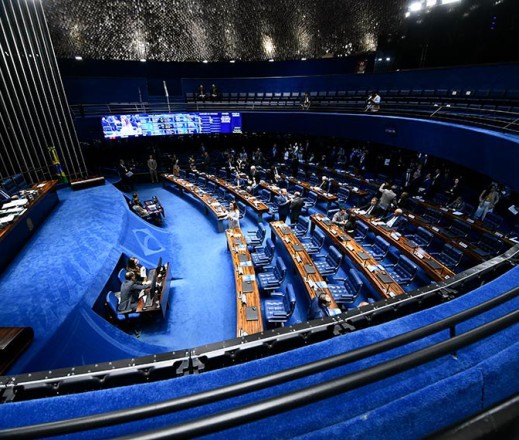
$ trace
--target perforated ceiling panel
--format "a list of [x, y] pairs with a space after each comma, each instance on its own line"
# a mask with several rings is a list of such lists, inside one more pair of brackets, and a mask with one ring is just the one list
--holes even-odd
[[375, 50], [379, 33], [389, 33], [400, 25], [406, 1], [399, 0], [199, 0], [44, 0], [44, 6], [57, 56], [63, 58], [81, 57], [96, 59], [181, 61], [256, 60], [274, 59], [279, 60], [320, 57], [330, 53], [341, 56]]

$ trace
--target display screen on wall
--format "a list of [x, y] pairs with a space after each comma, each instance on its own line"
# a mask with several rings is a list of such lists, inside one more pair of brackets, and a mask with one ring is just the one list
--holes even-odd
[[209, 112], [205, 113], [194, 112], [190, 113], [141, 114], [117, 115], [110, 115], [102, 117], [101, 122], [105, 139], [111, 139], [146, 136], [177, 135], [192, 134], [227, 133], [242, 133], [241, 126], [241, 114], [234, 112]]

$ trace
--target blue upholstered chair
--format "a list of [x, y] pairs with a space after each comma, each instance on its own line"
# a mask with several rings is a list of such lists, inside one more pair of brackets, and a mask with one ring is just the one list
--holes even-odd
[[280, 287], [285, 279], [287, 270], [286, 266], [281, 258], [277, 256], [275, 265], [270, 271], [257, 274], [258, 279], [260, 287], [263, 291], [267, 291], [274, 290]]
[[261, 201], [265, 203], [267, 203], [271, 202], [272, 197], [272, 193], [268, 190], [263, 188], [258, 193], [258, 194], [257, 198]]
[[251, 247], [257, 247], [262, 245], [265, 237], [266, 235], [266, 231], [264, 226], [260, 223], [257, 230], [255, 231], [248, 231], [251, 233], [245, 237], [248, 245]]
[[348, 200], [350, 195], [350, 191], [347, 187], [343, 186], [342, 185], [337, 194], [338, 196], [338, 202], [340, 205], [345, 204], [346, 204]]
[[396, 264], [392, 266], [387, 266], [387, 269], [390, 274], [395, 280], [397, 282], [402, 285], [408, 285], [413, 281], [416, 276], [417, 270], [417, 265], [412, 262], [404, 255], [400, 255], [400, 256]]
[[240, 200], [237, 204], [239, 212], [239, 218], [241, 219], [245, 217], [246, 213], [246, 205], [242, 202]]
[[431, 253], [431, 255], [435, 257], [442, 264], [450, 269], [452, 269], [458, 266], [463, 256], [463, 252], [460, 250], [447, 243], [444, 246], [441, 252], [437, 253]]
[[118, 323], [124, 323], [128, 321], [133, 321], [140, 318], [141, 314], [136, 312], [123, 313], [119, 312], [117, 308], [119, 303], [118, 299], [112, 291], [109, 291], [106, 296], [106, 303], [109, 309], [111, 317]]
[[458, 219], [454, 219], [450, 226], [445, 230], [445, 235], [451, 238], [464, 238], [468, 236], [471, 231], [471, 225], [462, 221]]
[[118, 278], [121, 283], [123, 283], [125, 280], [126, 270], [127, 269], [123, 268], [119, 271], [118, 276]]
[[309, 214], [309, 210], [314, 207], [316, 206], [318, 199], [317, 194], [313, 192], [309, 192], [307, 196], [306, 195], [305, 203], [303, 209], [306, 210], [306, 213]]
[[486, 216], [485, 215], [484, 224], [491, 229], [494, 230], [499, 228], [503, 221], [503, 217], [499, 215], [492, 212], [488, 212]]
[[300, 216], [297, 222], [293, 227], [293, 231], [294, 233], [297, 237], [301, 237], [305, 236], [308, 232], [309, 228], [309, 223], [308, 219], [305, 218]]
[[292, 284], [287, 284], [285, 293], [279, 292], [272, 292], [270, 298], [264, 301], [265, 314], [267, 322], [272, 323], [284, 323], [290, 319], [295, 309], [296, 299]]
[[262, 269], [272, 263], [275, 251], [275, 246], [271, 239], [267, 238], [266, 242], [264, 247], [257, 247], [255, 252], [251, 253], [251, 256], [253, 264], [256, 269]]
[[[333, 296], [337, 304], [340, 305], [350, 304], [354, 302], [363, 287], [363, 283], [356, 269], [350, 269], [347, 278], [334, 278], [331, 283], [328, 283], [328, 288]], [[333, 283], [333, 281], [343, 281], [339, 284]]]
[[[316, 267], [321, 276], [327, 276], [336, 274], [342, 262], [343, 256], [334, 246], [330, 246], [328, 253], [323, 261], [318, 261], [314, 263]], [[320, 257], [324, 257], [324, 256], [317, 255], [313, 258]]]
[[308, 254], [317, 254], [322, 249], [325, 240], [325, 236], [323, 232], [319, 229], [315, 229], [312, 234], [311, 237], [302, 239], [301, 242]]
[[390, 243], [386, 241], [383, 237], [377, 236], [372, 244], [364, 244], [363, 247], [366, 248], [376, 261], [382, 261], [387, 255], [389, 251], [390, 247]]
[[414, 234], [406, 237], [412, 240], [417, 244], [424, 249], [427, 249], [430, 245], [433, 239], [433, 235], [431, 232], [420, 226], [419, 226]]
[[365, 240], [366, 237], [369, 231], [369, 227], [364, 222], [358, 221], [356, 223], [356, 228], [355, 232], [354, 237], [355, 240], [360, 243]]
[[503, 247], [504, 243], [496, 237], [488, 233], [483, 233], [479, 240], [473, 243], [478, 248], [477, 252], [481, 255], [486, 257], [489, 256], [494, 256], [500, 253]]

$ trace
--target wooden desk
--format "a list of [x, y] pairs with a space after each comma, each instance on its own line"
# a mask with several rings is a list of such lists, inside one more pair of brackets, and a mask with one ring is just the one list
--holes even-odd
[[195, 170], [193, 170], [194, 173], [200, 176], [204, 177], [210, 181], [227, 190], [231, 193], [238, 199], [247, 205], [251, 208], [257, 213], [258, 219], [261, 219], [263, 214], [269, 212], [269, 207], [264, 203], [259, 200], [254, 196], [249, 193], [243, 189], [219, 177]]
[[455, 275], [451, 270], [436, 260], [424, 250], [422, 248], [414, 246], [411, 240], [402, 235], [398, 235], [397, 231], [384, 225], [377, 225], [374, 218], [357, 213], [357, 218], [363, 221], [375, 234], [383, 237], [392, 245], [398, 249], [412, 261], [424, 270], [431, 279], [435, 281], [441, 281], [449, 278]]
[[[350, 236], [337, 226], [332, 223], [327, 217], [321, 214], [315, 214], [310, 216], [311, 222], [321, 228], [333, 242], [336, 247], [353, 262], [356, 268], [364, 274], [364, 275], [382, 297], [387, 298], [405, 293], [402, 287], [391, 277], [387, 271], [379, 268], [379, 263], [357, 242]], [[385, 284], [378, 276], [390, 277], [391, 282]], [[362, 256], [369, 257], [364, 259]]]
[[164, 318], [165, 318], [168, 306], [169, 294], [169, 272], [170, 266], [168, 262], [162, 266], [163, 270], [161, 274], [161, 279], [156, 281], [156, 290], [158, 294], [158, 303], [157, 300], [149, 307], [145, 307], [144, 297], [140, 298], [135, 312], [144, 313], [156, 312], [161, 310]]
[[10, 366], [28, 347], [33, 342], [34, 332], [31, 327], [0, 327], [0, 375], [3, 375], [7, 371]]
[[26, 210], [23, 214], [16, 216], [12, 222], [0, 230], [0, 271], [2, 271], [17, 253], [34, 232], [37, 226], [41, 224], [55, 206], [58, 204], [59, 200], [56, 190], [58, 182], [57, 180], [45, 181], [30, 188], [39, 192], [36, 197], [25, 206]]
[[470, 259], [478, 263], [485, 261], [485, 258], [477, 252], [477, 247], [462, 238], [449, 238], [444, 232], [444, 228], [440, 226], [431, 224], [421, 217], [413, 213], [405, 212], [404, 214], [409, 221], [416, 226], [420, 226], [429, 231], [443, 242], [451, 244], [454, 247], [462, 251]]
[[281, 188], [276, 185], [273, 185], [264, 181], [261, 181], [259, 185], [260, 187], [268, 190], [272, 193], [277, 196], [280, 196], [281, 194]]
[[295, 185], [299, 185], [303, 187], [306, 191], [310, 192], [314, 192], [317, 196], [319, 200], [327, 202], [327, 209], [329, 209], [332, 203], [337, 202], [338, 196], [334, 194], [329, 193], [321, 189], [322, 188], [312, 186], [309, 182], [303, 181], [298, 180], [297, 178], [284, 175], [280, 176], [285, 178], [291, 183]]
[[516, 244], [510, 240], [506, 237], [504, 232], [498, 231], [493, 231], [487, 228], [484, 222], [470, 218], [470, 217], [464, 214], [462, 215], [458, 215], [454, 214], [455, 211], [436, 205], [414, 198], [415, 201], [424, 208], [434, 210], [440, 213], [447, 218], [451, 220], [459, 220], [469, 225], [471, 229], [476, 231], [482, 234], [486, 233], [493, 236], [504, 243], [508, 248], [512, 247]]
[[[236, 293], [237, 321], [237, 337], [244, 336], [244, 332], [247, 334], [253, 334], [263, 331], [263, 321], [260, 298], [257, 280], [255, 278], [255, 272], [245, 238], [240, 228], [226, 229], [227, 245], [231, 254], [234, 270]], [[244, 280], [244, 276], [253, 276], [255, 280], [250, 283], [253, 292], [243, 293]], [[258, 318], [257, 320], [247, 320], [246, 309], [249, 307], [255, 308]], [[242, 295], [246, 296], [246, 305], [242, 300]]]
[[[291, 258], [293, 263], [303, 282], [305, 288], [310, 299], [312, 299], [319, 294], [324, 293], [328, 294], [332, 300], [332, 304], [327, 309], [340, 309], [327, 287], [317, 287], [314, 283], [325, 283], [325, 281], [318, 271], [313, 261], [291, 229], [288, 225], [281, 221], [270, 222], [272, 234], [272, 240], [276, 241], [276, 236], [286, 249]], [[315, 273], [308, 273], [305, 269], [305, 265], [310, 265]], [[293, 246], [300, 247], [301, 250], [295, 251]], [[334, 314], [333, 310], [330, 315]], [[315, 287], [311, 287], [312, 283]]]
[[224, 232], [223, 222], [227, 217], [228, 212], [216, 199], [195, 185], [183, 179], [170, 174], [164, 174], [160, 176], [167, 182], [173, 183], [183, 191], [185, 191], [191, 194], [198, 199], [204, 204], [206, 215], [209, 210], [216, 217], [218, 225], [218, 232]]

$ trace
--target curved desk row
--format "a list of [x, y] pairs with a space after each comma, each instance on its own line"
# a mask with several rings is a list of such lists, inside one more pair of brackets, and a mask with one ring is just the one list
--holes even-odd
[[311, 300], [316, 296], [325, 293], [329, 295], [333, 303], [328, 307], [329, 313], [331, 316], [340, 312], [340, 308], [335, 301], [325, 281], [318, 271], [311, 257], [306, 251], [299, 240], [288, 225], [282, 221], [276, 221], [270, 223], [272, 234], [272, 240], [275, 241], [277, 237], [289, 254], [292, 260], [293, 264], [302, 280], [306, 291]]
[[163, 174], [161, 176], [165, 183], [171, 183], [178, 187], [182, 191], [184, 191], [192, 195], [204, 204], [206, 215], [209, 211], [214, 215], [217, 220], [219, 233], [224, 231], [223, 222], [227, 217], [228, 213], [224, 206], [221, 205], [219, 201], [212, 196], [195, 185], [182, 178], [176, 177], [171, 174]]
[[259, 291], [254, 269], [249, 251], [248, 250], [246, 240], [240, 228], [226, 229], [227, 245], [231, 254], [234, 270], [236, 293], [237, 321], [237, 337], [245, 336], [249, 334], [257, 333], [263, 331], [263, 323]]
[[289, 181], [288, 182], [294, 185], [299, 185], [304, 188], [308, 192], [314, 192], [317, 196], [318, 200], [326, 202], [329, 210], [332, 203], [337, 202], [339, 196], [327, 192], [318, 187], [314, 186], [310, 183], [305, 181], [298, 180], [297, 178], [284, 175], [281, 176], [285, 178]]
[[[38, 194], [26, 204], [22, 213], [18, 215], [8, 224], [0, 230], [0, 272], [4, 269], [34, 232], [36, 227], [40, 225], [59, 201], [56, 189], [58, 182], [57, 180], [45, 181], [35, 185], [30, 189]], [[4, 203], [2, 207], [2, 211], [8, 211], [4, 207], [10, 205]]]
[[422, 248], [416, 245], [413, 241], [398, 233], [397, 231], [378, 222], [370, 216], [364, 215], [357, 213], [357, 217], [365, 223], [376, 235], [381, 236], [405, 255], [418, 266], [422, 268], [433, 281], [441, 281], [449, 278], [455, 275], [451, 270], [436, 260]]
[[236, 198], [244, 203], [257, 213], [259, 219], [261, 219], [263, 214], [269, 212], [269, 207], [264, 203], [259, 200], [244, 189], [230, 183], [226, 180], [206, 173], [195, 170], [191, 172], [193, 172], [199, 176], [205, 177], [209, 181], [211, 181], [217, 185], [225, 189], [235, 196]]
[[337, 226], [332, 223], [327, 217], [321, 214], [315, 214], [310, 216], [312, 227], [319, 226], [331, 240], [338, 249], [351, 260], [357, 269], [367, 278], [370, 283], [383, 298], [388, 298], [405, 293], [401, 286], [395, 281], [363, 247], [350, 236]]

